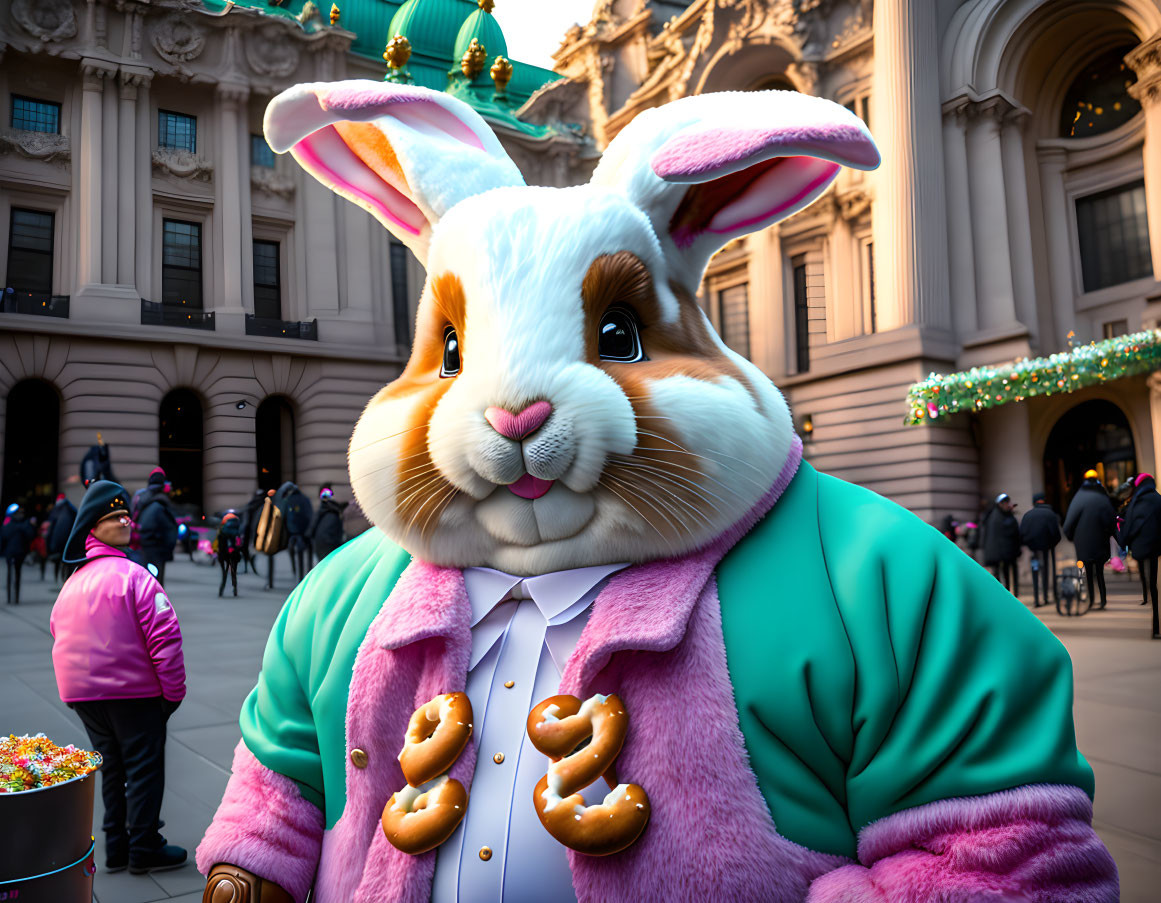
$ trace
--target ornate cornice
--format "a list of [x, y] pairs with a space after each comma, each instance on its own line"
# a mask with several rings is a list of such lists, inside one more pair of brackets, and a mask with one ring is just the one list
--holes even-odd
[[76, 15], [69, 0], [13, 0], [11, 7], [11, 16], [18, 26], [34, 38], [33, 44], [28, 48], [29, 52], [36, 53], [44, 49], [51, 54], [53, 49], [45, 46], [61, 42], [74, 37], [77, 32]]
[[1129, 88], [1129, 93], [1144, 106], [1161, 101], [1161, 32], [1160, 30], [1125, 56], [1125, 62], [1137, 73], [1138, 81]]
[[52, 163], [67, 164], [71, 158], [71, 149], [68, 137], [62, 134], [27, 131], [11, 129], [0, 133], [0, 154], [14, 153], [27, 158]]
[[152, 168], [156, 172], [187, 180], [210, 181], [213, 173], [213, 163], [192, 152], [167, 148], [158, 148], [152, 152]]

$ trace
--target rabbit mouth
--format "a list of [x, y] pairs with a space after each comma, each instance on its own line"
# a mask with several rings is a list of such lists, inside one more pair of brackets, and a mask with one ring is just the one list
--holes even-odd
[[547, 480], [536, 477], [529, 473], [526, 473], [516, 481], [508, 485], [508, 489], [514, 494], [521, 498], [532, 501], [539, 498], [546, 494], [554, 484], [556, 480]]

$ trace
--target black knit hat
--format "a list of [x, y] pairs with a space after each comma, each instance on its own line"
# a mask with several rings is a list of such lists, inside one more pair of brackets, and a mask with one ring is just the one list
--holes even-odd
[[104, 517], [119, 510], [130, 511], [129, 494], [120, 484], [105, 480], [99, 480], [90, 484], [82, 500], [64, 550], [63, 561], [68, 564], [79, 564], [85, 560], [85, 542], [92, 528]]

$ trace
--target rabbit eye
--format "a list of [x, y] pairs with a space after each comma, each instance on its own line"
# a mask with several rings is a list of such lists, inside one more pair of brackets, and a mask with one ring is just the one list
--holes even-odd
[[461, 368], [459, 340], [455, 328], [449, 327], [445, 331], [442, 363], [440, 377], [451, 377], [457, 375]]
[[605, 312], [600, 324], [598, 339], [598, 350], [600, 359], [628, 363], [641, 361], [646, 359], [642, 348], [636, 319], [630, 311], [624, 308], [614, 307]]

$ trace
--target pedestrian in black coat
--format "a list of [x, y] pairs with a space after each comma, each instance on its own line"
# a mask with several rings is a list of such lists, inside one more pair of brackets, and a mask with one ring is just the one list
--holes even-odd
[[1070, 505], [1063, 526], [1064, 535], [1075, 544], [1078, 559], [1082, 562], [1085, 569], [1090, 598], [1095, 602], [1093, 592], [1095, 583], [1100, 595], [1100, 609], [1106, 608], [1107, 598], [1103, 569], [1110, 556], [1110, 540], [1116, 529], [1116, 513], [1112, 502], [1094, 470], [1089, 470]]
[[57, 499], [47, 518], [49, 530], [46, 542], [49, 561], [53, 561], [54, 571], [54, 579], [60, 580], [62, 557], [66, 543], [76, 517], [77, 508], [61, 493]]
[[[1053, 598], [1056, 598], [1056, 573], [1055, 549], [1062, 537], [1059, 516], [1046, 501], [1043, 492], [1033, 495], [1033, 506], [1023, 517], [1020, 524], [1020, 537], [1022, 542], [1032, 553], [1032, 574], [1034, 593], [1034, 608], [1049, 602], [1049, 574], [1052, 578]], [[1043, 602], [1039, 599], [1043, 588]]]
[[19, 604], [21, 573], [24, 561], [28, 554], [35, 535], [35, 522], [27, 518], [22, 506], [14, 503], [7, 508], [6, 516], [0, 529], [0, 553], [7, 562], [7, 604]]
[[287, 546], [296, 580], [304, 579], [308, 567], [311, 547], [307, 537], [313, 519], [313, 508], [307, 496], [295, 485], [291, 483], [288, 489], [285, 484], [278, 490], [283, 499], [282, 507], [284, 528], [287, 536]]
[[315, 556], [320, 561], [344, 543], [343, 522], [343, 514], [348, 503], [341, 503], [334, 499], [331, 486], [324, 486], [320, 491], [319, 507], [315, 513], [307, 534], [312, 543]]
[[1153, 476], [1144, 472], [1135, 479], [1133, 493], [1117, 536], [1117, 541], [1129, 548], [1138, 563], [1143, 595], [1143, 605], [1153, 602], [1153, 637], [1161, 640], [1161, 626], [1158, 619], [1158, 558], [1161, 553], [1161, 494], [1158, 494]]
[[133, 519], [137, 522], [142, 558], [145, 565], [153, 564], [159, 582], [164, 585], [165, 564], [172, 560], [178, 536], [178, 528], [170, 500], [165, 489], [166, 475], [159, 466], [151, 472], [145, 492], [140, 495]]
[[86, 488], [93, 482], [99, 480], [115, 481], [111, 465], [110, 449], [104, 442], [99, 432], [98, 434], [98, 444], [91, 447], [82, 459], [80, 473], [82, 483]]
[[986, 565], [991, 567], [996, 578], [1014, 595], [1018, 595], [1018, 584], [1017, 563], [1021, 550], [1021, 542], [1019, 525], [1013, 512], [1015, 507], [1007, 493], [1001, 493], [997, 498], [983, 525], [983, 546]]
[[258, 573], [251, 549], [254, 545], [260, 513], [267, 494], [261, 489], [257, 489], [254, 494], [244, 507], [241, 514], [241, 534], [243, 541], [241, 547], [242, 559], [248, 572]]

